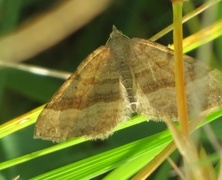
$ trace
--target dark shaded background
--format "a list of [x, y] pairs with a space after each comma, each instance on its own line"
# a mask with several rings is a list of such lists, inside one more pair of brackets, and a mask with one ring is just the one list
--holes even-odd
[[[24, 63], [66, 71], [73, 72], [82, 60], [94, 50], [98, 47], [105, 44], [112, 29], [113, 24], [125, 34], [130, 37], [148, 38], [172, 23], [172, 13], [171, 2], [168, 0], [161, 0], [157, 1], [145, 0], [136, 1], [132, 0], [114, 0], [106, 10], [80, 29], [59, 43], [32, 58], [28, 59]], [[64, 81], [54, 78], [34, 74], [14, 69], [0, 68], [0, 125], [47, 102]], [[22, 179], [26, 179], [78, 160], [121, 145], [166, 129], [164, 123], [158, 123], [150, 122], [149, 127], [142, 124], [136, 126], [114, 134], [111, 138], [103, 142], [99, 141], [83, 143], [78, 146], [68, 148], [64, 150], [27, 162], [0, 172], [0, 179], [10, 179], [20, 174]], [[34, 0], [30, 1], [26, 0], [5, 0], [0, 2], [0, 30], [1, 36], [9, 34], [16, 30], [20, 25], [54, 6], [58, 2], [55, 0], [46, 1], [42, 0]], [[0, 140], [0, 162], [23, 155], [51, 145], [53, 143], [39, 140], [32, 140], [34, 126], [31, 126], [4, 138]], [[222, 58], [222, 52], [218, 49], [222, 48], [222, 41], [220, 36], [214, 43], [214, 48], [212, 53], [217, 61], [218, 69]], [[164, 45], [172, 44], [172, 31], [162, 38], [157, 41]], [[212, 125], [216, 134], [221, 132], [222, 124], [220, 121], [215, 121]], [[184, 35], [185, 37], [193, 33], [188, 25], [184, 24]], [[204, 2], [201, 0], [196, 0], [193, 5], [197, 7]], [[195, 50], [189, 53], [195, 58]], [[222, 15], [219, 13], [217, 19], [221, 19]], [[217, 8], [222, 8], [220, 2]], [[201, 21], [201, 14], [197, 19]], [[206, 145], [210, 150], [210, 146]]]

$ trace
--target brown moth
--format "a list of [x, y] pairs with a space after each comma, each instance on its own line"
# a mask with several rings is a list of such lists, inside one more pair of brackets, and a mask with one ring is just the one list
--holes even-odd
[[[137, 113], [147, 117], [152, 117], [157, 120], [164, 119], [166, 115], [176, 119], [177, 114], [174, 73], [173, 50], [161, 45], [147, 40], [136, 38], [131, 39], [127, 37], [114, 27], [105, 46], [101, 46], [92, 53], [81, 63], [77, 69], [65, 82], [46, 105], [37, 120], [35, 127], [34, 137], [57, 142], [61, 142], [73, 137], [77, 137], [81, 136], [104, 139], [110, 135], [114, 127], [123, 122], [129, 119], [132, 113]], [[205, 111], [222, 104], [222, 84], [221, 86], [222, 73], [216, 69], [212, 69], [188, 56], [184, 56], [184, 70], [186, 82], [185, 86], [186, 90], [188, 105], [188, 110], [191, 114], [197, 103], [202, 104], [201, 111]]]

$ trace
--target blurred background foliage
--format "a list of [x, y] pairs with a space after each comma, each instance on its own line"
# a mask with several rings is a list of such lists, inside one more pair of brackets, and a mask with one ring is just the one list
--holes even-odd
[[[66, 20], [71, 19], [72, 13], [63, 14], [65, 18], [61, 20], [59, 16], [54, 16], [54, 21], [58, 26], [70, 28], [68, 33], [62, 38], [53, 44], [44, 48], [44, 43], [38, 45], [38, 40], [41, 40], [46, 31], [52, 32], [52, 38], [57, 38], [57, 30], [52, 24], [47, 24], [38, 29], [38, 33], [33, 36], [27, 31], [24, 38], [14, 42], [13, 36], [19, 35], [20, 32], [24, 32], [38, 21], [43, 19], [53, 11], [63, 6], [67, 2], [59, 0], [15, 0], [2, 0], [0, 3], [0, 46], [4, 51], [0, 49], [0, 61], [7, 62], [16, 62], [69, 72], [73, 72], [82, 60], [94, 50], [98, 47], [105, 44], [109, 37], [113, 24], [125, 34], [130, 37], [138, 37], [147, 39], [165, 27], [172, 23], [172, 6], [169, 0], [152, 1], [142, 0], [138, 1], [130, 0], [119, 0], [107, 1], [107, 4], [96, 13], [87, 21], [83, 20], [88, 12], [82, 12], [83, 15], [73, 22], [73, 26], [67, 27]], [[65, 80], [36, 74], [12, 68], [8, 68], [0, 67], [0, 125], [13, 118], [29, 111], [47, 102]], [[116, 133], [106, 141], [98, 141], [88, 142], [30, 161], [2, 171], [0, 173], [0, 179], [10, 179], [20, 174], [21, 179], [26, 179], [64, 165], [124, 144], [161, 131], [167, 127], [162, 123], [149, 122], [149, 126], [142, 124], [133, 127]], [[33, 139], [33, 133], [34, 125], [0, 139], [0, 161], [4, 161], [52, 145], [52, 143]], [[198, 31], [201, 27], [202, 15], [199, 15], [184, 25], [184, 35], [185, 37]], [[222, 38], [220, 37], [213, 42], [212, 54], [216, 60], [213, 64], [219, 68], [222, 60]], [[205, 1], [201, 0], [185, 2], [184, 7], [185, 12], [189, 12], [193, 8], [200, 6]], [[166, 46], [173, 43], [172, 36], [172, 31], [157, 41]], [[32, 46], [35, 48], [35, 43], [41, 50], [35, 54], [26, 57], [24, 53], [28, 53], [25, 49]], [[216, 121], [211, 124], [215, 133], [220, 135], [222, 126], [221, 121]], [[222, 4], [221, 2], [214, 6], [217, 10], [216, 16], [213, 22], [222, 18]], [[73, 14], [76, 10], [81, 12], [81, 7], [78, 9], [73, 5]], [[99, 2], [99, 0], [90, 8], [96, 9]], [[196, 51], [194, 50], [188, 54], [196, 57]], [[20, 49], [18, 53], [23, 53], [22, 55], [17, 55], [15, 47]], [[5, 38], [12, 38], [10, 42], [5, 42]], [[211, 150], [211, 146], [206, 145], [206, 148]], [[46, 37], [43, 42], [47, 43], [48, 39]], [[5, 53], [8, 49], [9, 54]], [[90, 0], [85, 1], [87, 4]], [[12, 45], [16, 42], [16, 46]], [[27, 44], [31, 42], [34, 44]]]

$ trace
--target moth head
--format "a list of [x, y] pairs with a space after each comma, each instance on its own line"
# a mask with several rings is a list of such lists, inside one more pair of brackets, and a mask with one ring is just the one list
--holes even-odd
[[115, 26], [114, 24], [112, 28], [113, 29], [111, 33], [110, 32], [110, 36], [107, 42], [106, 43], [106, 44], [112, 39], [120, 37], [123, 38], [123, 37], [129, 39], [129, 37], [128, 37], [121, 32], [123, 31], [118, 30]]

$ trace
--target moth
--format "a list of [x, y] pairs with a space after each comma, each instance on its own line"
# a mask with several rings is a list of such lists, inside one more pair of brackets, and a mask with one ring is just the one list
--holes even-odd
[[[126, 36], [114, 26], [106, 45], [100, 47], [93, 52], [81, 63], [77, 69], [65, 82], [46, 105], [39, 116], [35, 126], [34, 137], [57, 142], [61, 142], [73, 137], [78, 137], [82, 136], [102, 139], [106, 138], [111, 134], [114, 127], [123, 122], [129, 119], [132, 113], [137, 113], [146, 117], [153, 117], [154, 120], [164, 120], [165, 115], [173, 119], [177, 118], [176, 96], [175, 94], [174, 65], [173, 61], [174, 51], [160, 44], [143, 39], [135, 38], [130, 39]], [[221, 83], [222, 77], [222, 73], [190, 57], [184, 55], [184, 71], [186, 82], [185, 86], [189, 113], [191, 113], [195, 107], [196, 103], [202, 104], [201, 111], [205, 111], [221, 104], [222, 104], [222, 87]]]

